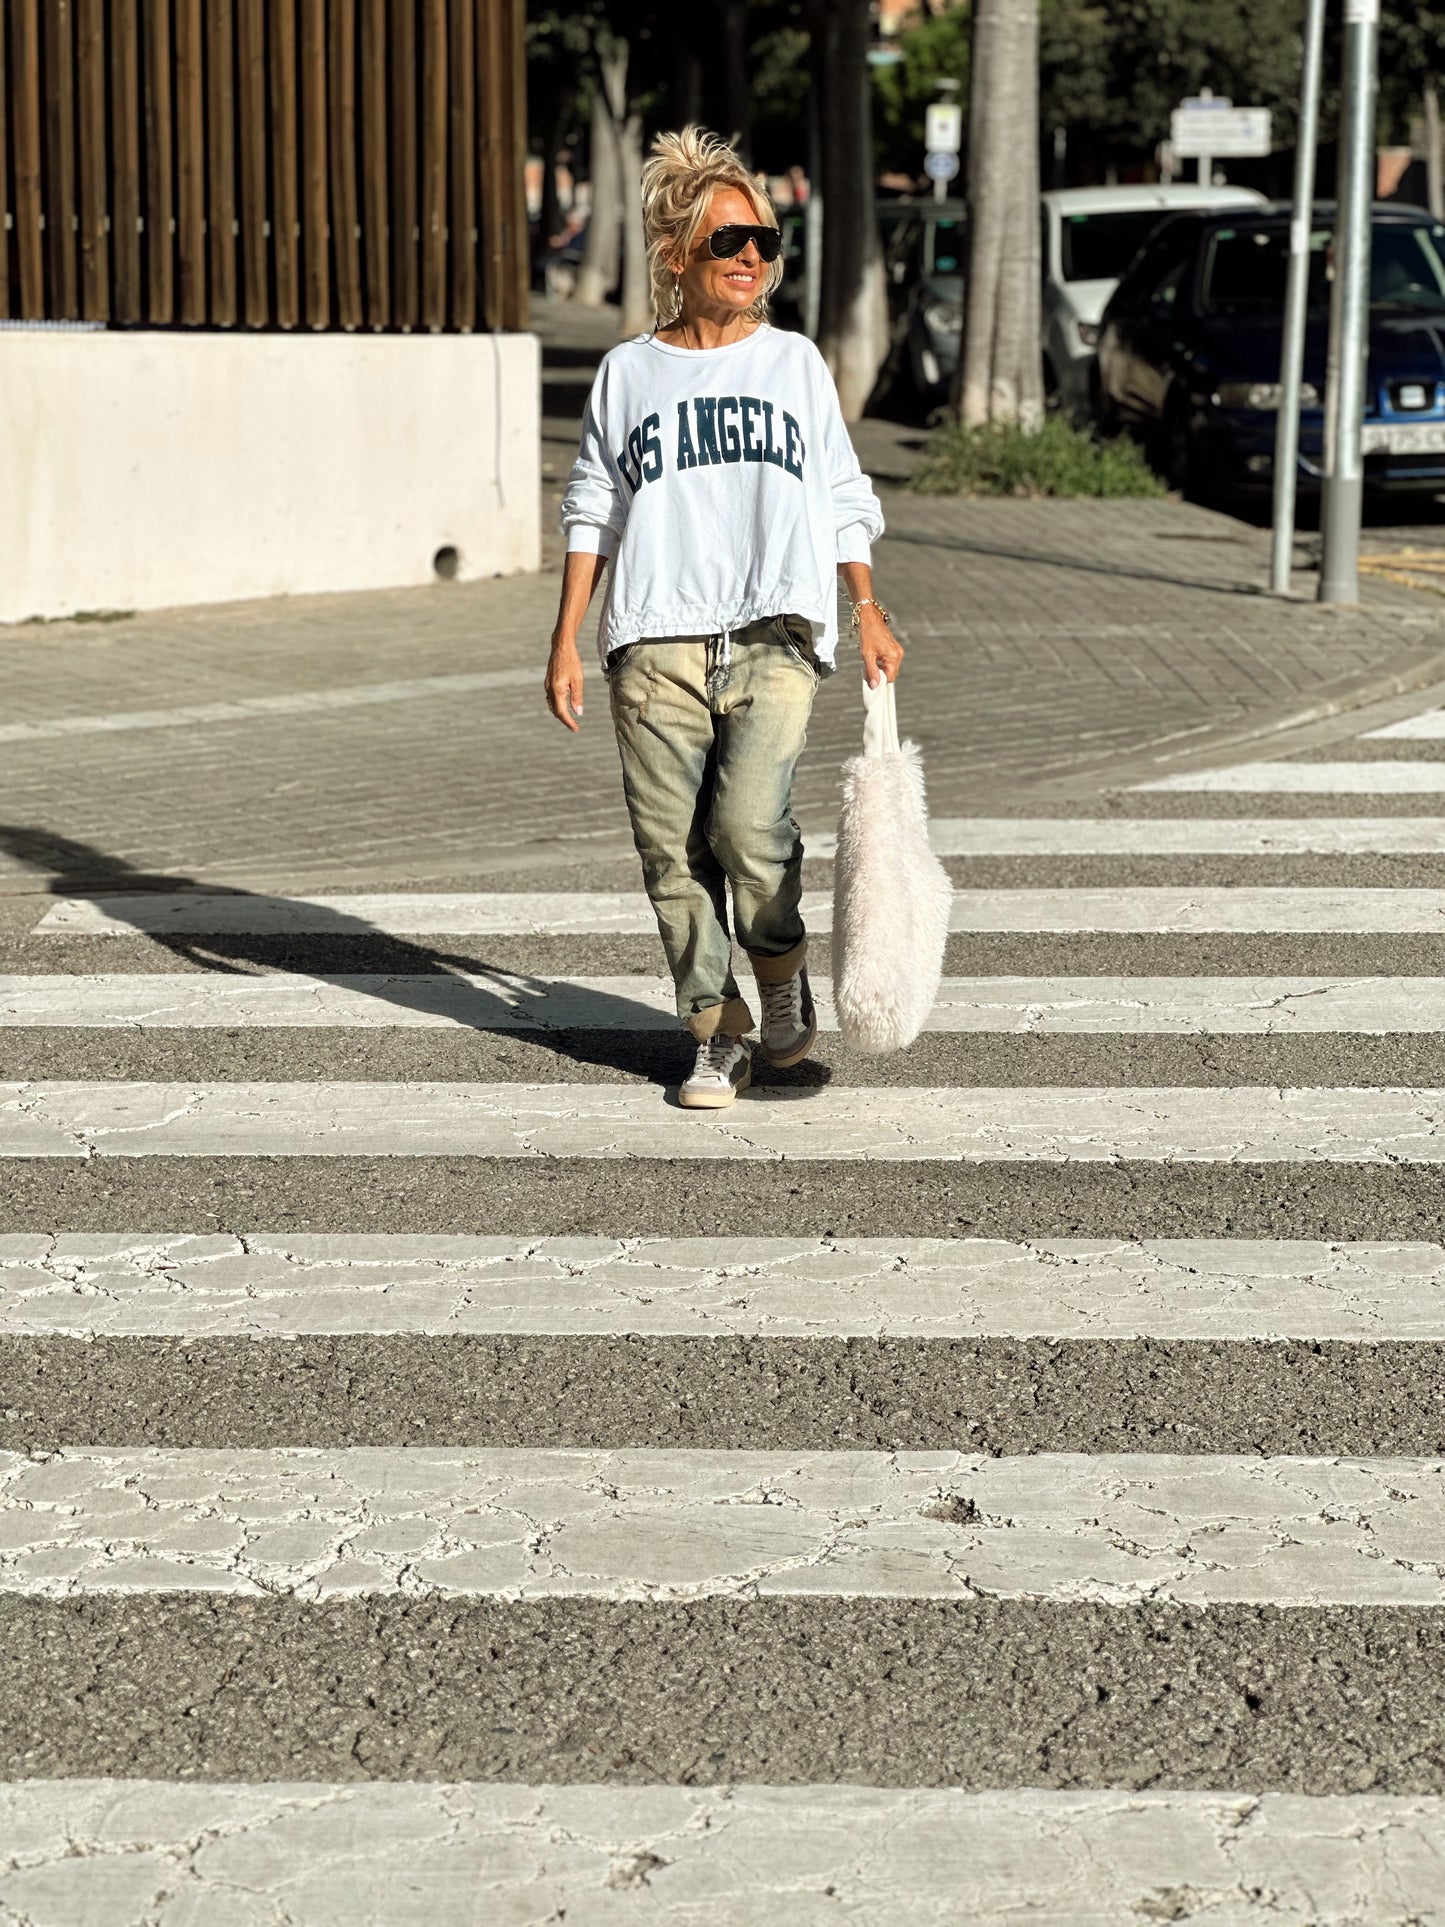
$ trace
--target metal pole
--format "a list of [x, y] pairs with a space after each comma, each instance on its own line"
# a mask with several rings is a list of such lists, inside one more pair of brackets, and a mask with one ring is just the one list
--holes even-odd
[[1326, 603], [1358, 603], [1358, 555], [1363, 499], [1362, 436], [1368, 344], [1372, 210], [1375, 170], [1374, 138], [1379, 0], [1345, 0], [1345, 34], [1342, 91], [1341, 187], [1335, 239], [1335, 281], [1332, 304], [1332, 336], [1338, 344], [1335, 368], [1330, 461], [1324, 484], [1322, 508], [1323, 537], [1319, 600]]
[[1274, 512], [1271, 557], [1271, 590], [1278, 594], [1289, 594], [1295, 522], [1302, 374], [1306, 324], [1326, 0], [1307, 0], [1292, 214], [1289, 235], [1289, 261], [1274, 464]]

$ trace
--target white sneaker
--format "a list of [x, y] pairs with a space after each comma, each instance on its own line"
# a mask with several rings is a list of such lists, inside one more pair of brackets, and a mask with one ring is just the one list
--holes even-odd
[[816, 1039], [817, 1021], [806, 969], [803, 965], [792, 976], [778, 983], [758, 983], [761, 1011], [759, 1050], [770, 1066], [785, 1068], [798, 1063], [809, 1053]]
[[685, 1108], [722, 1108], [731, 1105], [739, 1091], [747, 1089], [751, 1081], [751, 1045], [745, 1040], [719, 1033], [698, 1044], [694, 1070], [679, 1088], [679, 1102]]

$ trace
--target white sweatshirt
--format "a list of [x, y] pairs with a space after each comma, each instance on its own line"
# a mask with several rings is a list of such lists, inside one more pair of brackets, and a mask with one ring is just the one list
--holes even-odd
[[817, 657], [831, 663], [837, 643], [837, 568], [840, 562], [869, 562], [870, 543], [883, 532], [882, 508], [846, 434], [833, 381], [817, 348], [806, 337], [763, 326], [738, 343], [695, 351], [643, 335], [611, 349], [598, 370], [585, 415], [581, 446], [563, 498], [561, 520], [570, 552], [601, 554], [610, 562], [599, 631], [600, 657], [643, 637], [724, 634], [764, 617], [793, 613], [812, 623]]

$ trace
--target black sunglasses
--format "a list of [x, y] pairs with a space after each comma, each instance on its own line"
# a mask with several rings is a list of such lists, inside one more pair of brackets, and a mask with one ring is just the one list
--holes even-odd
[[725, 259], [733, 258], [740, 254], [751, 240], [763, 262], [772, 264], [780, 255], [782, 244], [781, 230], [770, 226], [738, 224], [726, 224], [715, 228], [707, 238], [710, 252], [714, 258]]

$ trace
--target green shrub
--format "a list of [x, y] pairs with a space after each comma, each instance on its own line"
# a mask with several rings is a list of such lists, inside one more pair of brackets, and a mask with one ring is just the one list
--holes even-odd
[[934, 432], [911, 478], [910, 487], [919, 493], [1017, 497], [1158, 497], [1167, 493], [1164, 483], [1152, 472], [1139, 446], [1126, 438], [1103, 441], [1059, 415], [1048, 415], [1039, 431], [1030, 433], [1015, 425], [986, 425], [967, 429], [953, 422]]

